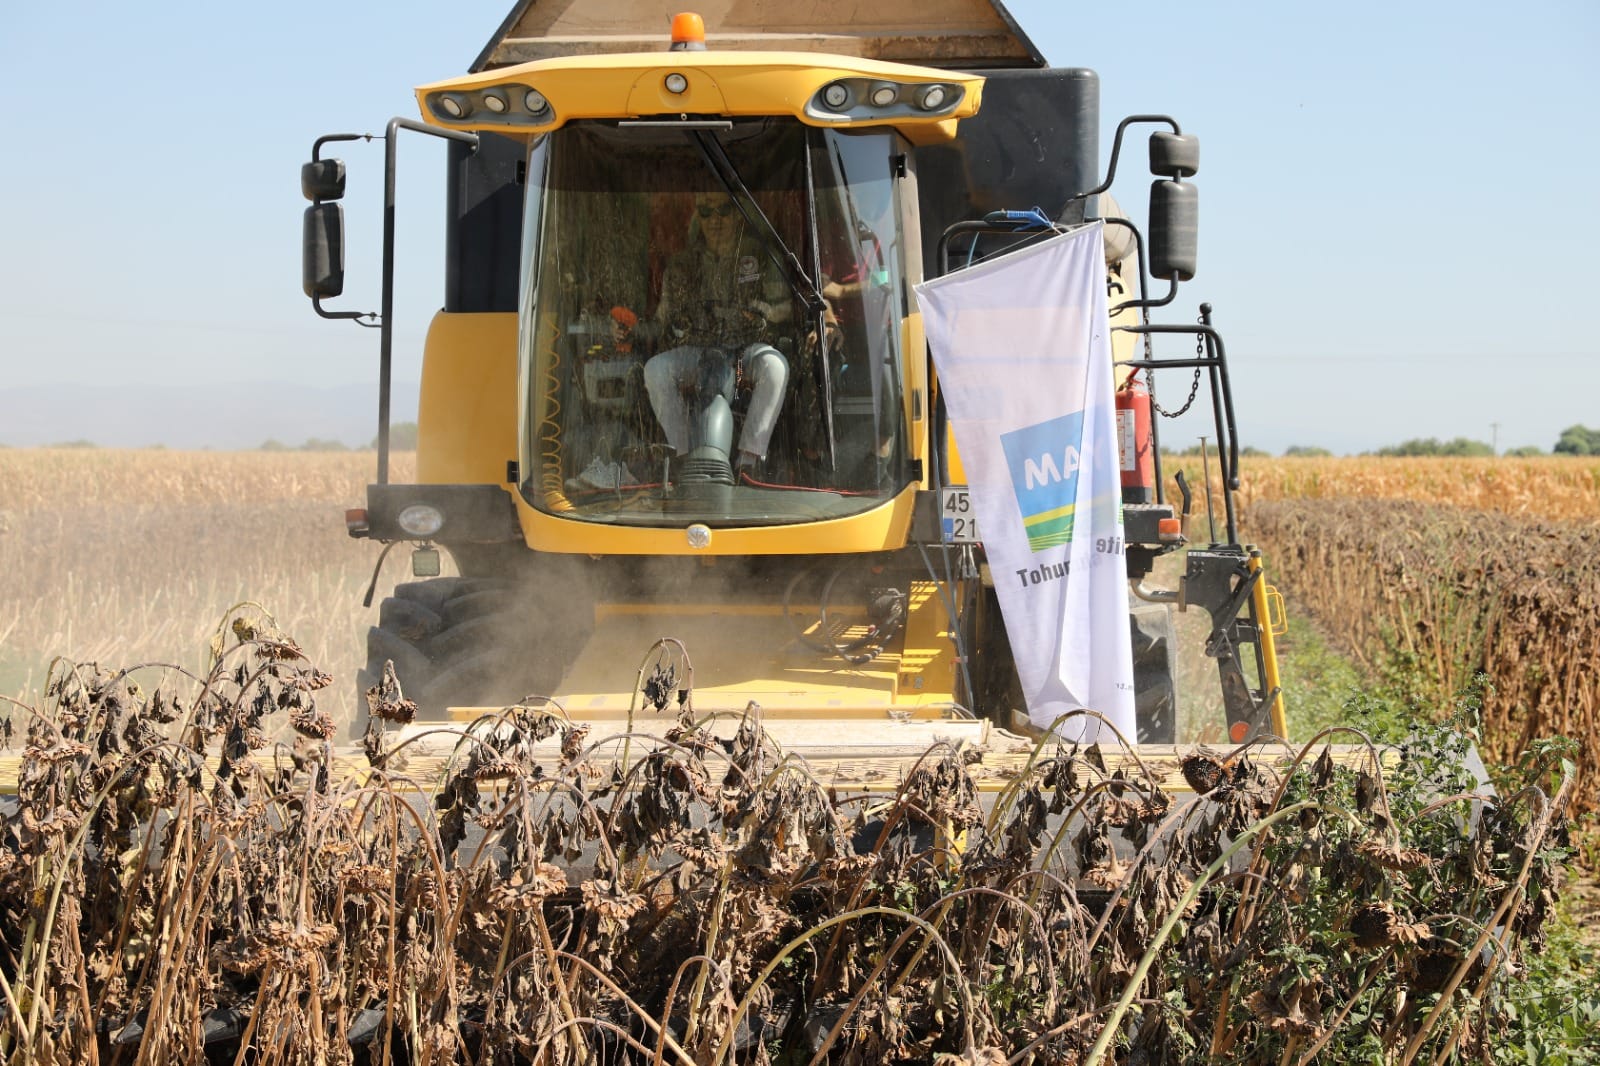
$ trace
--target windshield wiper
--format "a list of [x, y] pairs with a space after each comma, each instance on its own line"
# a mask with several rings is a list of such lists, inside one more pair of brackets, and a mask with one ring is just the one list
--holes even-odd
[[[684, 132], [697, 146], [706, 162], [746, 221], [756, 232], [768, 256], [784, 275], [794, 296], [804, 305], [817, 339], [829, 470], [837, 468], [830, 365], [826, 321], [827, 303], [814, 282], [755, 199], [726, 150], [713, 131], [702, 128], [689, 128]], [[811, 162], [811, 137], [808, 129], [806, 139], [806, 215], [812, 243], [814, 266], [820, 277], [820, 253]]]
[[794, 294], [805, 306], [808, 314], [818, 314], [826, 308], [825, 300], [793, 251], [789, 248], [757, 202], [721, 143], [712, 133], [702, 129], [692, 129], [684, 131], [696, 144], [708, 165], [728, 193], [747, 223], [754, 228], [771, 260], [784, 274]]

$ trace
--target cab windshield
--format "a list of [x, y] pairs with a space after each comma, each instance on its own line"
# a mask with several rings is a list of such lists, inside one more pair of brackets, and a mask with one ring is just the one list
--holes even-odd
[[693, 127], [608, 123], [573, 124], [536, 142], [529, 158], [519, 346], [525, 399], [520, 490], [540, 510], [579, 520], [646, 525], [698, 523], [726, 526], [790, 523], [845, 516], [877, 505], [907, 484], [900, 342], [905, 296], [895, 160], [907, 150], [892, 131], [848, 133], [810, 129], [791, 119], [758, 119]]

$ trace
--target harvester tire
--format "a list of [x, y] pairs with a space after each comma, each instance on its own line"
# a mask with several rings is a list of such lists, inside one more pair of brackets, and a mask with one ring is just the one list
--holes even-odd
[[364, 730], [367, 710], [365, 692], [380, 681], [385, 661], [392, 661], [404, 694], [417, 703], [419, 719], [442, 719], [448, 706], [499, 706], [552, 691], [566, 662], [577, 651], [568, 634], [541, 620], [533, 598], [509, 579], [450, 577], [402, 584], [380, 605], [378, 623], [367, 631], [367, 664], [358, 677], [356, 732]]
[[453, 617], [459, 622], [507, 610], [514, 604], [515, 593], [508, 586], [464, 591], [453, 597], [450, 602]]
[[424, 639], [442, 626], [442, 620], [437, 612], [416, 601], [397, 597], [391, 597], [384, 600], [380, 606], [380, 628], [411, 641]]

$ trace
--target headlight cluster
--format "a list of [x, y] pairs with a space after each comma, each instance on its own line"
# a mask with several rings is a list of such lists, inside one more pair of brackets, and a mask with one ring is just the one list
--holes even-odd
[[830, 122], [897, 117], [929, 117], [952, 111], [960, 104], [966, 90], [961, 85], [944, 83], [904, 83], [862, 78], [845, 78], [830, 82], [819, 90], [807, 104], [806, 110], [809, 117]]
[[513, 125], [545, 126], [554, 121], [554, 113], [548, 100], [539, 90], [518, 86], [497, 86], [471, 92], [456, 91], [433, 93], [426, 96], [426, 105], [437, 118], [447, 123], [456, 123], [472, 120]]

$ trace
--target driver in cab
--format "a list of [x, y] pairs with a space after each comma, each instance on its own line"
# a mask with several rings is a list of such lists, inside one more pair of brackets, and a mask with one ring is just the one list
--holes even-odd
[[747, 387], [752, 393], [738, 440], [736, 472], [755, 476], [763, 462], [780, 410], [790, 367], [783, 356], [770, 342], [771, 327], [791, 321], [793, 309], [790, 287], [731, 197], [720, 191], [696, 195], [687, 247], [667, 264], [654, 322], [664, 349], [648, 361], [643, 372], [650, 403], [671, 448], [682, 457], [693, 447], [693, 390], [718, 391], [731, 405], [737, 388]]

